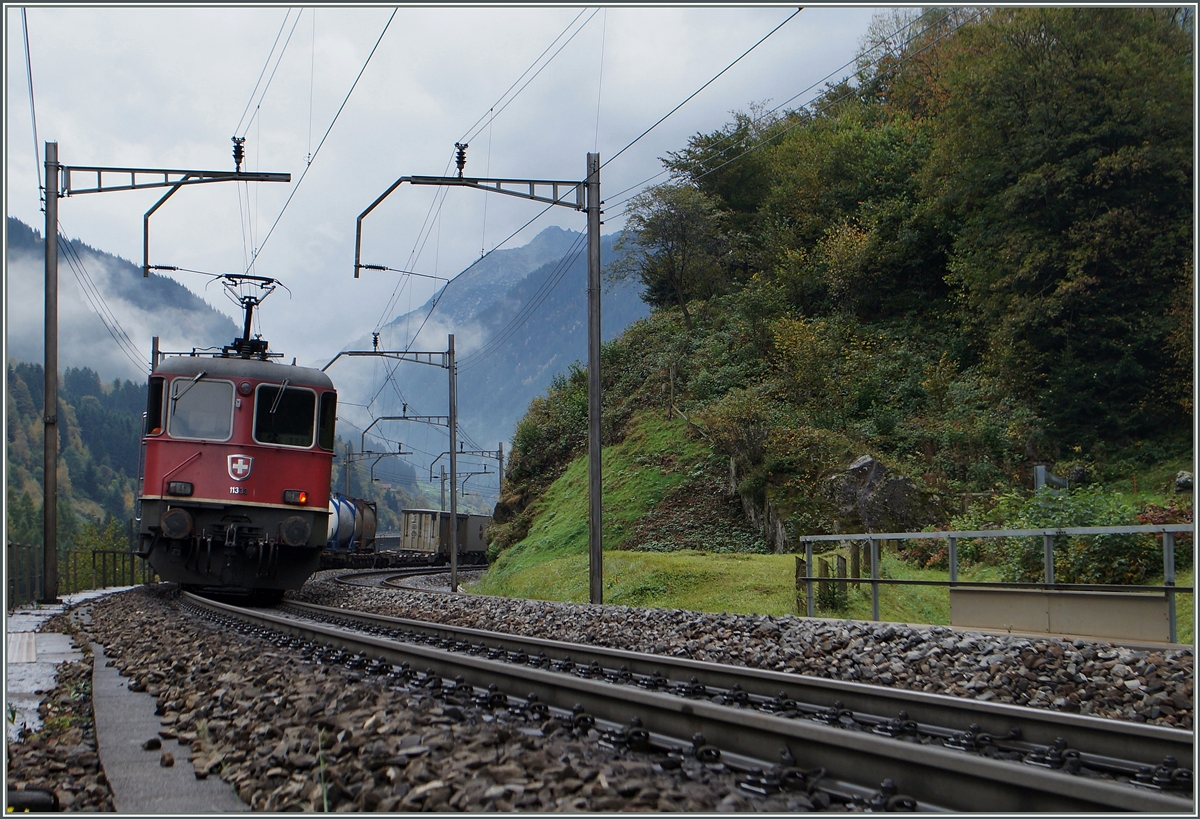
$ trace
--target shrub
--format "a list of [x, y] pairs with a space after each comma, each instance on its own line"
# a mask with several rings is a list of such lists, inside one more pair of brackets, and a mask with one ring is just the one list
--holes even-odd
[[[947, 541], [940, 539], [901, 541], [902, 545], [897, 551], [898, 556], [905, 561], [925, 569], [949, 570], [949, 551]], [[966, 562], [962, 559], [960, 550], [959, 564]]]
[[[1154, 504], [1147, 504], [1137, 516], [1138, 521], [1144, 525], [1155, 525], [1193, 522], [1193, 507], [1189, 505], [1180, 505], [1176, 499], [1172, 499], [1166, 507]], [[1183, 570], [1191, 567], [1194, 562], [1194, 539], [1191, 533], [1175, 533], [1175, 566], [1177, 570]]]
[[[1045, 487], [1029, 496], [1014, 492], [1001, 496], [991, 511], [981, 515], [966, 515], [951, 522], [955, 529], [1005, 528], [1013, 529], [1060, 528], [1139, 525], [1137, 509], [1120, 495], [1097, 488], [1086, 488], [1058, 491]], [[1161, 548], [1154, 536], [1134, 534], [1057, 537], [1054, 544], [1055, 576], [1056, 582], [1106, 584], [1142, 584], [1157, 573], [1161, 565]], [[998, 551], [1008, 579], [1021, 582], [1040, 582], [1044, 574], [1044, 545], [1041, 537], [1003, 538], [991, 547], [974, 542], [963, 544], [959, 549], [977, 557], [989, 549]]]

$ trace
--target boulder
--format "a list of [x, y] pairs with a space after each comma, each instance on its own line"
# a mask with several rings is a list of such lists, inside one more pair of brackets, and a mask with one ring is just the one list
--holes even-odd
[[869, 455], [863, 455], [856, 459], [843, 471], [827, 477], [824, 482], [825, 495], [836, 505], [839, 516], [848, 527], [880, 532], [916, 530], [939, 517], [936, 509], [909, 477], [892, 475], [880, 461]]
[[1193, 490], [1193, 477], [1192, 473], [1185, 471], [1179, 471], [1175, 479], [1175, 493], [1191, 493]]

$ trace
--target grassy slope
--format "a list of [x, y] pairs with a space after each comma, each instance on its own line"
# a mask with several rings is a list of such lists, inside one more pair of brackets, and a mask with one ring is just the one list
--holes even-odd
[[[665, 421], [651, 413], [635, 418], [623, 443], [603, 450], [604, 499], [604, 601], [611, 604], [781, 615], [795, 612], [793, 582], [795, 557], [786, 555], [710, 554], [692, 551], [670, 553], [617, 551], [637, 545], [626, 542], [638, 519], [652, 511], [670, 490], [684, 484], [710, 453], [706, 445], [687, 437], [685, 421]], [[472, 590], [480, 593], [579, 602], [588, 601], [587, 456], [576, 458], [568, 469], [536, 503], [529, 536], [504, 552], [485, 576]]]
[[[612, 604], [718, 612], [782, 615], [798, 613], [794, 585], [795, 555], [717, 554], [689, 551], [667, 553], [630, 551], [629, 534], [641, 517], [652, 511], [671, 489], [683, 484], [708, 454], [707, 446], [686, 436], [686, 424], [647, 414], [636, 417], [624, 442], [604, 449], [604, 602]], [[504, 552], [490, 570], [471, 590], [477, 593], [585, 603], [588, 598], [587, 457], [579, 457], [535, 504], [533, 524], [526, 539]], [[948, 592], [944, 587], [884, 587], [881, 592], [881, 619], [894, 622], [949, 624]], [[884, 577], [947, 580], [948, 572], [918, 569], [886, 552], [881, 557], [881, 572]], [[839, 611], [817, 612], [822, 616], [868, 620], [871, 615], [870, 586], [864, 583], [850, 593], [849, 604]], [[1190, 643], [1194, 637], [1192, 596], [1179, 596], [1179, 641]], [[999, 579], [999, 571], [985, 567], [962, 573], [962, 579]], [[1191, 586], [1195, 574], [1190, 570], [1179, 574], [1178, 585]]]

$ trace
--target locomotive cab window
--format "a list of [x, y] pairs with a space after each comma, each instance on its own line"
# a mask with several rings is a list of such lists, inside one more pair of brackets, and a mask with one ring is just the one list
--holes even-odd
[[149, 378], [147, 409], [145, 421], [144, 435], [160, 435], [163, 430], [163, 398], [166, 379], [160, 376]]
[[254, 438], [257, 443], [308, 448], [313, 445], [316, 416], [316, 394], [310, 389], [287, 388], [286, 384], [282, 386], [260, 385], [257, 392], [255, 414]]
[[232, 382], [204, 380], [204, 372], [193, 378], [180, 377], [172, 380], [168, 410], [168, 433], [174, 438], [220, 441], [228, 440], [232, 433], [234, 398], [234, 388]]
[[318, 433], [318, 443], [321, 448], [328, 450], [334, 450], [336, 414], [336, 393], [331, 391], [321, 394]]

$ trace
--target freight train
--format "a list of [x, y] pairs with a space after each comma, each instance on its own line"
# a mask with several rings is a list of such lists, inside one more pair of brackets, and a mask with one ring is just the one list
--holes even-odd
[[[356, 568], [391, 568], [421, 566], [444, 566], [450, 563], [449, 512], [430, 509], [409, 509], [401, 511], [401, 526], [398, 532], [376, 533], [375, 504], [360, 499], [336, 497], [330, 503], [329, 539], [321, 558], [321, 569]], [[478, 566], [486, 563], [486, 543], [484, 532], [493, 519], [490, 515], [458, 513], [458, 564], [464, 566]]]
[[[450, 512], [430, 509], [403, 510], [398, 548], [401, 553], [422, 556], [433, 565], [447, 565], [450, 561]], [[461, 513], [457, 514], [458, 565], [483, 565], [486, 561], [487, 544], [484, 535], [486, 529], [492, 522], [492, 516]]]

